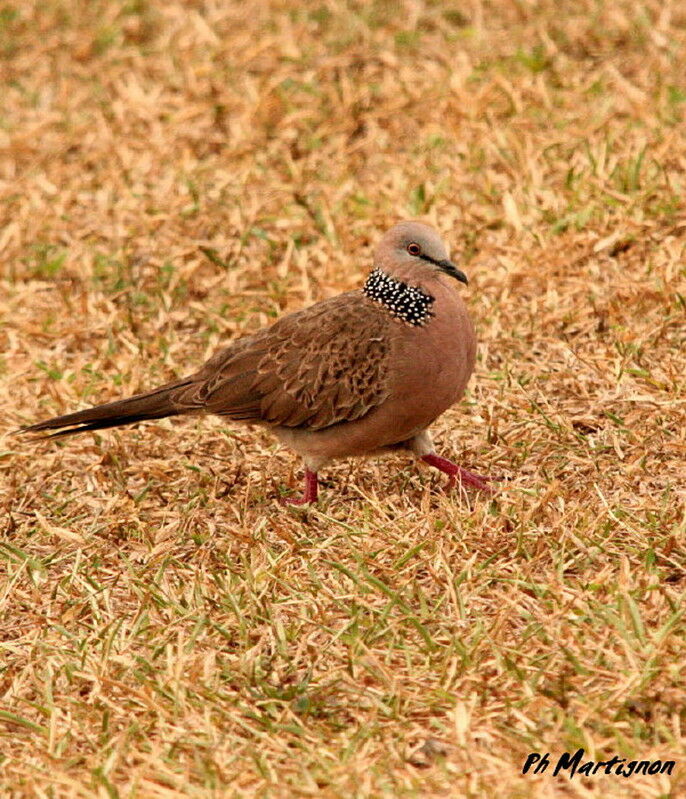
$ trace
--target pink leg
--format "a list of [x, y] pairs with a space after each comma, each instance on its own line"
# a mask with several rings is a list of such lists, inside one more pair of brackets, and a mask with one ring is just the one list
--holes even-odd
[[430, 465], [449, 475], [448, 487], [452, 488], [458, 479], [463, 484], [477, 489], [486, 491], [494, 494], [494, 490], [487, 482], [498, 478], [491, 478], [471, 472], [463, 468], [447, 459], [435, 454], [423, 455], [421, 459]]
[[317, 473], [305, 468], [305, 486], [303, 495], [300, 497], [285, 497], [280, 499], [281, 505], [304, 505], [316, 502], [318, 494], [318, 486]]

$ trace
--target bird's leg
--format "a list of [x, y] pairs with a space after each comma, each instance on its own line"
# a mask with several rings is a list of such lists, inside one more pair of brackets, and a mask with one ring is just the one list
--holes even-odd
[[462, 484], [481, 490], [493, 493], [494, 489], [487, 483], [495, 478], [486, 477], [469, 471], [447, 459], [433, 453], [420, 456], [423, 461], [436, 468], [449, 476], [448, 487], [450, 488], [454, 487], [458, 479]]
[[318, 494], [318, 484], [317, 473], [305, 467], [305, 483], [303, 495], [300, 497], [285, 497], [280, 499], [281, 504], [286, 505], [304, 505], [316, 502]]
[[413, 452], [415, 456], [449, 476], [448, 488], [454, 487], [458, 479], [463, 484], [481, 490], [493, 493], [493, 489], [487, 484], [492, 480], [496, 479], [473, 473], [448, 460], [436, 454], [431, 436], [428, 430], [424, 429], [404, 444]]

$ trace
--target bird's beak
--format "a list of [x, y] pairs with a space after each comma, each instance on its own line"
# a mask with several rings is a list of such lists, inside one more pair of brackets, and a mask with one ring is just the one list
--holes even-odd
[[468, 286], [468, 280], [467, 276], [450, 261], [448, 260], [437, 261], [438, 266], [447, 274], [457, 280]]

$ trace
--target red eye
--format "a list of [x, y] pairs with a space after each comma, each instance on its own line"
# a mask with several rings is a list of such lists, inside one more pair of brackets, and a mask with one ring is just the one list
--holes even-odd
[[413, 256], [417, 256], [421, 253], [421, 249], [419, 245], [413, 242], [407, 246], [407, 252]]

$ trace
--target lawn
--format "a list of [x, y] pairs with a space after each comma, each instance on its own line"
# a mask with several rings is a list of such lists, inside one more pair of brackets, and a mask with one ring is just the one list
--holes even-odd
[[[667, 0], [368, 0], [167, 0], [0, 0], [0, 796], [48, 799], [166, 799], [240, 797], [577, 799], [635, 797], [677, 799], [686, 795], [686, 4]], [[340, 463], [327, 470], [316, 508], [283, 508], [277, 497], [300, 488], [301, 463], [264, 431], [210, 419], [166, 420], [52, 443], [10, 436], [17, 426], [140, 391], [195, 370], [216, 348], [309, 303], [359, 286], [370, 268], [372, 248], [387, 227], [408, 216], [427, 220], [441, 231], [471, 284], [462, 290], [479, 333], [478, 363], [466, 397], [433, 427], [440, 453], [475, 471], [506, 477], [494, 497], [446, 490], [444, 477], [403, 457]], [[528, 753], [574, 753], [582, 747], [585, 759], [675, 760], [672, 774], [521, 774]]]

